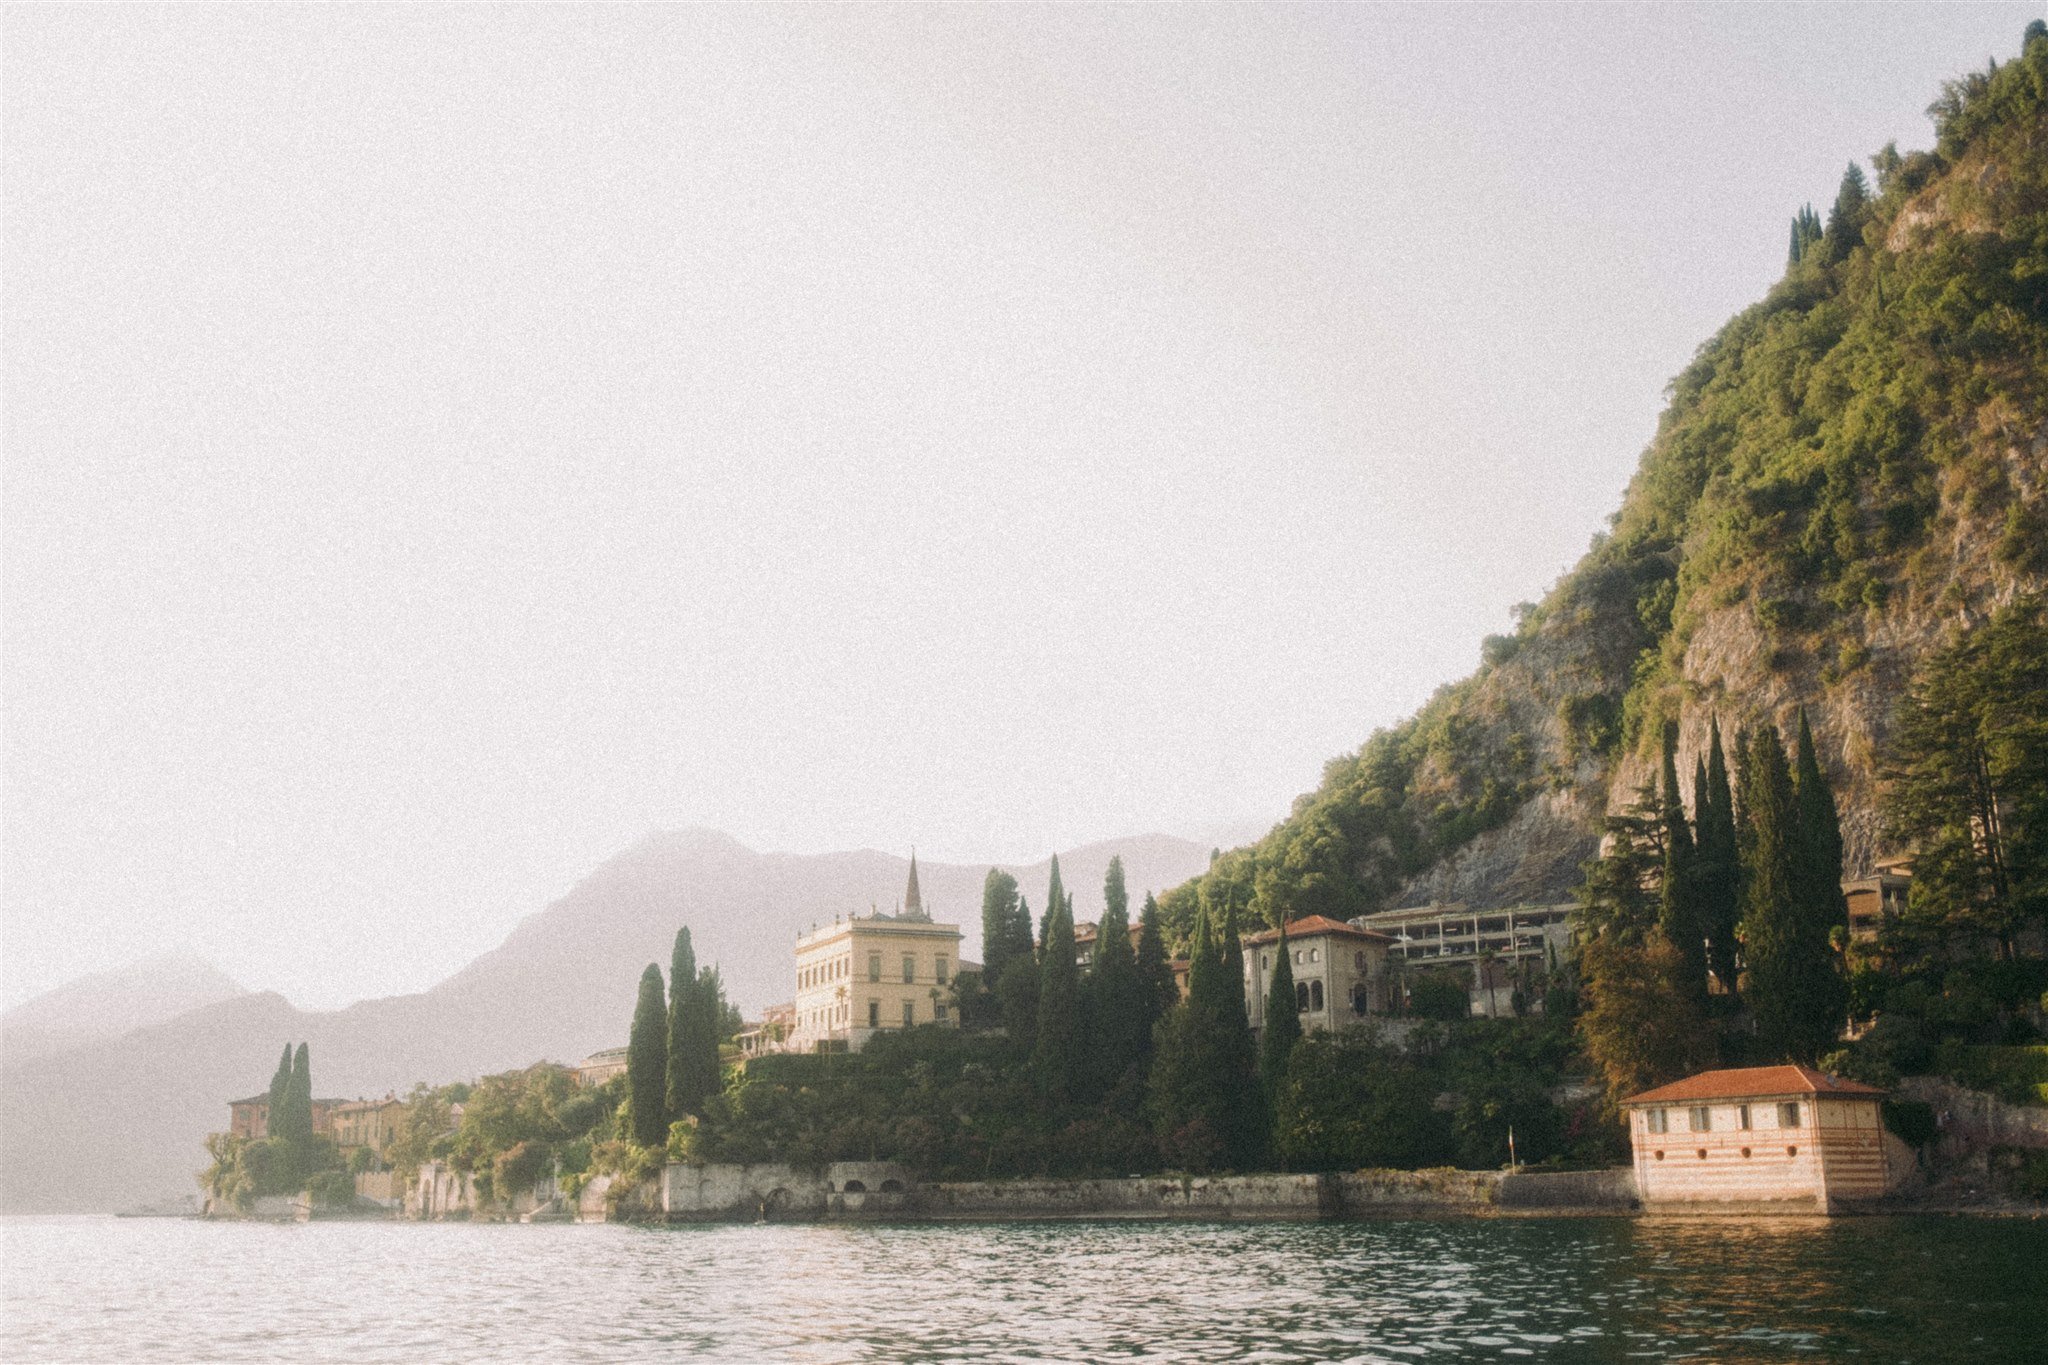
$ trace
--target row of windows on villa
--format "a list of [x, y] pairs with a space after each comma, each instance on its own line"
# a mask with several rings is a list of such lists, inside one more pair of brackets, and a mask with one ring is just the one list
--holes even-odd
[[[852, 1007], [849, 1003], [840, 1003], [827, 1009], [811, 1011], [806, 1023], [813, 1028], [827, 1028], [844, 1026], [851, 1021]], [[880, 1001], [870, 1000], [867, 1004], [867, 1027], [871, 1029], [883, 1028]], [[901, 1002], [901, 1025], [905, 1028], [915, 1027], [917, 1022], [915, 1001], [905, 1000]], [[933, 1002], [931, 1023], [945, 1024], [949, 1018], [948, 1006], [941, 1002]]]
[[[1712, 1112], [1710, 1106], [1690, 1106], [1687, 1111], [1689, 1132], [1712, 1132]], [[1797, 1102], [1780, 1102], [1776, 1106], [1778, 1128], [1799, 1128], [1801, 1119], [1801, 1105]], [[1662, 1108], [1651, 1108], [1646, 1111], [1647, 1130], [1653, 1134], [1669, 1133], [1669, 1110]], [[1750, 1130], [1757, 1126], [1752, 1121], [1752, 1106], [1747, 1103], [1736, 1106], [1736, 1130]]]
[[[1307, 949], [1295, 949], [1294, 954], [1294, 962], [1298, 965], [1316, 964], [1321, 961], [1320, 948], [1311, 947]], [[1367, 953], [1360, 951], [1355, 954], [1355, 966], [1358, 971], [1363, 972], [1369, 969]], [[1270, 971], [1273, 961], [1271, 952], [1261, 953], [1260, 969]]]
[[[849, 957], [842, 957], [828, 963], [799, 970], [799, 989], [807, 989], [819, 985], [828, 980], [842, 978], [850, 974], [853, 960]], [[867, 967], [867, 981], [879, 984], [883, 979], [883, 953], [869, 952]], [[916, 979], [916, 963], [914, 955], [905, 953], [901, 958], [901, 979], [904, 984], [913, 984]], [[949, 964], [946, 956], [939, 956], [934, 959], [935, 982], [940, 985], [947, 985]]]

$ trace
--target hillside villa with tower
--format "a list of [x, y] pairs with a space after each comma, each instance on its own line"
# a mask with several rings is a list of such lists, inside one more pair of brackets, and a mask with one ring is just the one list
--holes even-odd
[[952, 1005], [952, 985], [960, 967], [959, 946], [962, 936], [957, 925], [934, 923], [923, 905], [914, 853], [902, 905], [896, 914], [878, 912], [835, 920], [798, 938], [796, 950], [797, 987], [787, 1048], [794, 1051], [859, 1050], [876, 1032], [930, 1024], [957, 1026], [957, 1017]]

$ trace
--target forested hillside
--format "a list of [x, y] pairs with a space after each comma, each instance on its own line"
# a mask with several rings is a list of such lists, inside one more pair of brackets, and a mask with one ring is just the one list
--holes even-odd
[[1804, 705], [1842, 805], [1847, 873], [1855, 876], [1881, 851], [1876, 793], [1897, 703], [1920, 661], [1991, 610], [2048, 584], [2048, 61], [2048, 29], [2030, 25], [2020, 59], [1947, 82], [1932, 108], [1938, 145], [1903, 156], [1891, 145], [1846, 172], [1825, 215], [1802, 207], [1793, 216], [1786, 274], [1764, 299], [1729, 321], [1670, 385], [1668, 406], [1607, 531], [1541, 601], [1519, 609], [1515, 633], [1486, 639], [1478, 672], [1444, 688], [1416, 715], [1327, 764], [1321, 784], [1258, 844], [1224, 853], [1208, 873], [1165, 899], [1169, 923], [1183, 926], [1201, 893], [1250, 907], [1253, 916], [1348, 915], [1436, 898], [1489, 902], [1565, 899], [1598, 845], [1602, 820], [1651, 776], [1664, 721], [1681, 725], [1680, 772], [1691, 772], [1713, 716], [1728, 730], [1770, 722], [1789, 733]]

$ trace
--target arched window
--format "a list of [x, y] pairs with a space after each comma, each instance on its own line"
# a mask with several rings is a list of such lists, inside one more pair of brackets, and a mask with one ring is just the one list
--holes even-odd
[[1297, 1012], [1307, 1012], [1309, 1008], [1309, 988], [1307, 983], [1296, 983]]
[[1358, 1016], [1363, 1016], [1367, 1014], [1369, 1009], [1369, 994], [1367, 986], [1363, 983], [1355, 983], [1350, 989], [1350, 1000], [1353, 1013]]
[[1324, 1007], [1324, 997], [1323, 984], [1319, 979], [1310, 983], [1310, 1012], [1321, 1012]]
[[1362, 951], [1358, 951], [1355, 960], [1356, 969], [1362, 972], [1367, 970], [1367, 955]]

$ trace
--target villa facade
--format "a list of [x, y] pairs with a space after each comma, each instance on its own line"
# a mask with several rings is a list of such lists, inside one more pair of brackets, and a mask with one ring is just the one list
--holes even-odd
[[952, 990], [960, 967], [961, 933], [957, 925], [935, 923], [923, 907], [913, 855], [904, 901], [898, 913], [854, 916], [815, 929], [798, 939], [796, 954], [797, 986], [788, 1050], [803, 1052], [841, 1048], [858, 1051], [875, 1033], [930, 1024], [957, 1026]]

